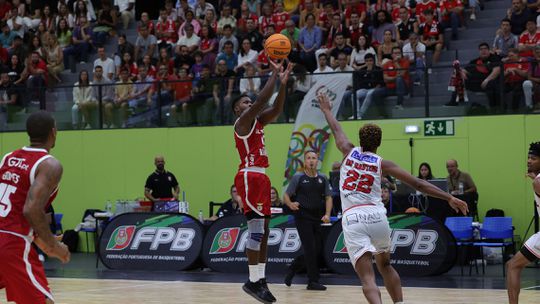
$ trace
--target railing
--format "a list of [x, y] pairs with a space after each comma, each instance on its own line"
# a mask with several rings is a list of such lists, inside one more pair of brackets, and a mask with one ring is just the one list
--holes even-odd
[[[218, 125], [227, 125], [233, 122], [230, 101], [240, 94], [240, 87], [252, 86], [247, 79], [252, 79], [255, 85], [260, 82], [259, 92], [265, 84], [267, 77], [235, 77], [231, 96], [227, 95], [228, 78], [212, 77], [190, 81], [167, 81], [135, 84], [138, 89], [151, 86], [152, 94], [146, 94], [120, 101], [116, 98], [127, 86], [119, 83], [94, 85], [89, 88], [75, 88], [71, 86], [59, 86], [52, 88], [41, 87], [28, 83], [23, 87], [15, 87], [10, 90], [5, 90], [0, 87], [0, 116], [0, 131], [24, 131], [26, 118], [31, 112], [41, 109], [54, 112], [59, 130], [116, 128], [175, 127]], [[343, 100], [338, 116], [340, 120], [359, 119], [410, 118], [502, 114], [531, 113], [538, 111], [531, 107], [536, 99], [540, 99], [540, 90], [535, 98], [526, 107], [522, 79], [506, 73], [508, 63], [498, 65], [501, 70], [500, 76], [484, 87], [470, 75], [465, 85], [466, 89], [464, 95], [449, 90], [449, 82], [455, 67], [411, 67], [409, 71], [410, 80], [405, 82], [408, 88], [403, 97], [402, 107], [397, 105], [398, 98], [396, 90], [379, 89], [372, 97], [371, 106], [362, 108], [365, 92], [359, 91], [365, 84], [358, 72], [349, 72], [351, 81], [348, 98]], [[322, 74], [295, 74], [288, 83], [285, 107], [282, 115], [278, 118], [278, 123], [293, 122], [306, 90], [314, 84], [305, 85], [303, 89], [295, 83], [302, 77], [311, 78], [311, 83]], [[189, 87], [180, 84], [190, 84], [199, 90], [194, 92], [191, 97], [181, 102], [178, 95], [185, 95]], [[83, 96], [89, 96], [85, 102], [74, 103], [74, 95], [79, 90]], [[525, 90], [534, 93], [537, 87], [526, 84]], [[457, 95], [468, 99], [454, 105]], [[16, 105], [5, 102], [16, 94]], [[463, 68], [471, 71], [478, 66], [466, 66]], [[253, 101], [257, 95], [257, 90], [251, 93]]]

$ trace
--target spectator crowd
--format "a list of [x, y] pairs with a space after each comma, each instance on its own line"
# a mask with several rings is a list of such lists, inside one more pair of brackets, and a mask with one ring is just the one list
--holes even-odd
[[[421, 85], [431, 66], [438, 62], [448, 41], [444, 33], [447, 28], [450, 40], [458, 39], [460, 27], [466, 26], [466, 19], [475, 20], [483, 1], [439, 0], [381, 0], [377, 1], [353, 0], [336, 1], [324, 0], [172, 0], [158, 1], [161, 7], [157, 13], [136, 6], [134, 0], [66, 0], [48, 1], [0, 0], [0, 47], [2, 104], [23, 108], [29, 102], [44, 102], [46, 88], [61, 84], [63, 69], [74, 69], [76, 63], [90, 60], [90, 54], [97, 53], [92, 71], [82, 70], [73, 92], [72, 122], [75, 128], [91, 128], [95, 122], [94, 114], [98, 99], [102, 101], [104, 127], [128, 126], [135, 114], [154, 113], [159, 106], [166, 105], [170, 116], [180, 124], [231, 123], [230, 102], [235, 95], [243, 93], [256, 97], [270, 71], [268, 60], [263, 49], [265, 39], [275, 33], [281, 33], [290, 39], [293, 48], [288, 60], [297, 64], [288, 91], [291, 97], [282, 119], [290, 122], [308, 88], [323, 78], [316, 74], [334, 72], [350, 73], [350, 83], [343, 100], [343, 107], [356, 112], [356, 117], [362, 118], [372, 102], [377, 105], [382, 116], [386, 116], [384, 102], [387, 96], [396, 96], [395, 109], [403, 109], [414, 85]], [[512, 93], [513, 107], [517, 107], [523, 99], [529, 111], [536, 110], [534, 98], [539, 90], [540, 74], [535, 65], [526, 63], [537, 56], [535, 48], [540, 35], [537, 31], [537, 4], [514, 0], [492, 46], [480, 46], [480, 56], [459, 72], [466, 90], [486, 92], [491, 106], [500, 106], [499, 75], [504, 75], [504, 93]], [[463, 94], [454, 95], [448, 107], [463, 101]], [[96, 90], [94, 84], [116, 84], [113, 88]], [[114, 54], [107, 54], [107, 45], [117, 46]], [[28, 91], [15, 89], [23, 87], [42, 88]]]

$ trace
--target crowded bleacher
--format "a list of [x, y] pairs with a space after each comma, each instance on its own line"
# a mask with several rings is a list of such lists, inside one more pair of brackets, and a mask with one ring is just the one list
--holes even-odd
[[540, 112], [540, 74], [536, 62], [540, 57], [538, 23], [539, 1], [512, 1], [410, 0], [385, 1], [247, 0], [174, 0], [156, 1], [110, 0], [46, 1], [0, 0], [0, 58], [2, 65], [0, 80], [0, 130], [16, 130], [27, 113], [39, 108], [55, 111], [64, 129], [158, 126], [212, 125], [232, 123], [229, 102], [241, 92], [256, 97], [270, 70], [263, 46], [266, 38], [275, 33], [281, 33], [290, 39], [293, 49], [288, 59], [295, 64], [295, 75], [288, 87], [288, 103], [280, 122], [293, 122], [303, 97], [322, 73], [349, 73], [350, 81], [338, 115], [342, 119], [382, 118]]

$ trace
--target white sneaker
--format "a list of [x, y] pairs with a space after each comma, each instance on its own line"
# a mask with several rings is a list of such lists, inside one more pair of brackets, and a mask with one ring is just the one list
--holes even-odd
[[85, 129], [92, 129], [92, 127], [88, 122], [85, 126]]
[[476, 16], [475, 13], [472, 13], [470, 16], [470, 20], [476, 20]]

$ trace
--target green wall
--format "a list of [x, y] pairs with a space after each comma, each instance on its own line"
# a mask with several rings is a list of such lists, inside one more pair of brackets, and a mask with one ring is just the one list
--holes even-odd
[[[85, 131], [65, 131], [59, 133], [56, 147], [52, 153], [64, 164], [64, 175], [55, 205], [56, 210], [65, 214], [63, 222], [65, 228], [72, 228], [81, 221], [83, 210], [90, 208], [103, 208], [106, 200], [142, 198], [145, 178], [154, 170], [153, 157], [158, 154], [164, 154], [166, 161], [166, 168], [175, 174], [190, 203], [190, 211], [195, 217], [200, 209], [207, 215], [209, 201], [225, 201], [228, 197], [228, 190], [233, 180], [239, 160], [234, 145], [231, 126], [216, 127]], [[480, 198], [480, 214], [491, 208], [500, 208], [513, 217], [517, 234], [523, 234], [532, 216], [532, 193], [529, 180], [525, 178], [528, 143], [540, 140], [540, 116], [511, 116], [499, 116], [455, 118], [455, 136], [427, 138], [420, 134], [411, 136], [404, 133], [404, 125], [415, 124], [423, 127], [423, 119], [387, 120], [378, 122], [383, 129], [383, 143], [379, 153], [384, 157], [394, 161], [406, 169], [411, 169], [410, 136], [414, 139], [412, 166], [416, 175], [420, 163], [424, 161], [430, 163], [436, 177], [446, 177], [445, 161], [450, 158], [458, 159], [460, 169], [471, 174], [479, 190]], [[268, 125], [265, 134], [271, 165], [267, 172], [279, 190], [283, 179], [284, 169], [292, 124]], [[25, 133], [0, 133], [0, 150], [3, 154], [26, 144], [27, 140]], [[332, 161], [339, 161], [342, 157], [331, 139], [323, 166], [323, 171], [328, 172]], [[353, 143], [357, 143], [357, 131], [364, 121], [343, 122], [344, 129]]]

